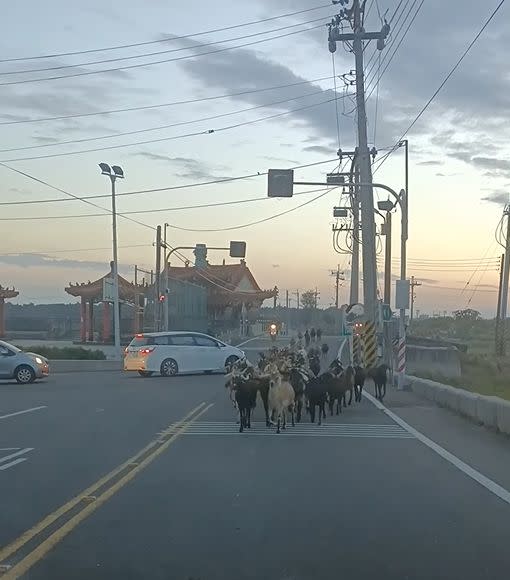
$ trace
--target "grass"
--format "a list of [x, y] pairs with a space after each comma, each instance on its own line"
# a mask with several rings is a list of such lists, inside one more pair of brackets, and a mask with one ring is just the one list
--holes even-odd
[[510, 359], [507, 357], [503, 359], [497, 359], [492, 355], [488, 354], [468, 353], [460, 353], [461, 371], [461, 377], [457, 378], [449, 378], [433, 373], [417, 373], [420, 377], [429, 379], [456, 387], [461, 388], [484, 395], [495, 396], [510, 400]]
[[34, 346], [29, 346], [21, 349], [26, 352], [32, 352], [40, 355], [50, 360], [106, 360], [106, 356], [104, 352], [100, 350], [91, 350], [80, 347], [56, 347]]

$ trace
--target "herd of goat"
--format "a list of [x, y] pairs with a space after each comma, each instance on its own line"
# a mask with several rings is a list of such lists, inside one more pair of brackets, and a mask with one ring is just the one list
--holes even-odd
[[309, 415], [313, 424], [317, 416], [319, 426], [326, 417], [327, 406], [332, 416], [335, 411], [337, 415], [342, 412], [342, 408], [352, 404], [353, 395], [355, 402], [360, 402], [365, 381], [368, 376], [374, 380], [376, 398], [382, 400], [386, 393], [387, 373], [388, 368], [385, 364], [369, 369], [350, 366], [344, 367], [337, 358], [330, 364], [327, 371], [321, 373], [321, 353], [324, 359], [324, 352], [317, 348], [303, 349], [290, 347], [279, 349], [275, 347], [266, 353], [259, 353], [259, 361], [255, 367], [246, 359], [237, 361], [229, 370], [226, 376], [226, 387], [229, 391], [231, 400], [239, 414], [239, 432], [251, 427], [251, 418], [259, 395], [264, 407], [266, 426], [276, 425], [277, 433], [286, 428], [287, 416], [290, 415], [292, 426], [301, 421], [304, 409]]

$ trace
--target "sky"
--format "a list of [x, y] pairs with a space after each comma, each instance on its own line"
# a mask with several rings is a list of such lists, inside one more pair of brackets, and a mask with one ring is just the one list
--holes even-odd
[[[353, 54], [339, 44], [334, 57], [328, 52], [326, 24], [338, 9], [321, 0], [218, 0], [214, 3], [196, 0], [191, 11], [187, 2], [90, 1], [75, 7], [58, 0], [30, 1], [31, 19], [26, 18], [27, 4], [11, 4], [4, 15], [0, 69], [1, 178], [0, 219], [0, 285], [18, 288], [18, 304], [73, 301], [63, 290], [70, 282], [94, 280], [108, 272], [111, 250], [110, 184], [97, 168], [99, 161], [122, 166], [126, 179], [117, 182], [118, 234], [120, 273], [132, 280], [135, 266], [153, 269], [155, 225], [168, 223], [168, 242], [175, 246], [227, 246], [230, 239], [247, 241], [247, 261], [261, 287], [300, 290], [318, 286], [323, 307], [334, 302], [334, 269], [345, 271], [340, 300], [348, 301], [350, 256], [335, 251], [332, 242], [332, 207], [347, 203], [340, 189], [326, 192], [317, 187], [296, 186], [294, 199], [267, 199], [266, 169], [325, 163], [295, 170], [296, 181], [324, 181], [326, 173], [338, 168], [337, 149], [350, 150], [356, 145], [356, 114], [350, 73], [354, 67]], [[423, 313], [450, 311], [468, 306], [494, 316], [498, 281], [497, 260], [502, 251], [494, 235], [510, 190], [509, 132], [510, 82], [506, 56], [510, 47], [510, 8], [506, 3], [448, 82], [409, 133], [409, 221], [408, 272], [423, 284], [416, 288], [416, 309]], [[368, 136], [378, 151], [376, 162], [395, 144], [443, 80], [498, 3], [466, 0], [367, 0], [366, 30], [380, 30], [379, 13], [391, 21], [392, 33], [380, 54], [371, 43], [366, 49]], [[403, 149], [398, 149], [377, 169], [374, 179], [398, 191], [405, 185]], [[400, 214], [393, 218], [393, 275], [399, 275]], [[209, 251], [210, 262], [232, 261], [225, 253]], [[185, 207], [233, 201], [245, 203], [194, 209]], [[195, 184], [250, 175], [255, 177], [208, 185]], [[270, 18], [310, 8], [315, 9], [283, 18]], [[85, 203], [62, 192], [81, 197], [97, 196]], [[337, 77], [337, 98], [335, 103], [333, 63]], [[384, 191], [376, 190], [376, 200], [388, 198]], [[418, 9], [417, 15], [402, 41], [405, 30]]]

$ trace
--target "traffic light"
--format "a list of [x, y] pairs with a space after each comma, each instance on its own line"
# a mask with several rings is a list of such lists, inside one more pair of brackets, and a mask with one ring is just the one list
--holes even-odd
[[164, 294], [160, 294], [159, 298], [159, 302], [162, 303], [166, 300], [166, 296]]

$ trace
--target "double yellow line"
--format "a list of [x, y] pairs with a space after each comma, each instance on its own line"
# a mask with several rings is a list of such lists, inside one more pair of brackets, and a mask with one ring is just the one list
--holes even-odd
[[[19, 578], [46, 555], [78, 525], [115, 494], [168, 448], [191, 424], [208, 411], [213, 404], [202, 402], [181, 419], [164, 430], [159, 436], [140, 451], [53, 512], [24, 533], [11, 543], [0, 550], [0, 566], [6, 573], [0, 573], [1, 580], [13, 580]], [[29, 542], [35, 539], [50, 526], [66, 515], [70, 516], [53, 532], [45, 538], [11, 567], [7, 560], [18, 552]], [[69, 514], [73, 510], [73, 515]]]

